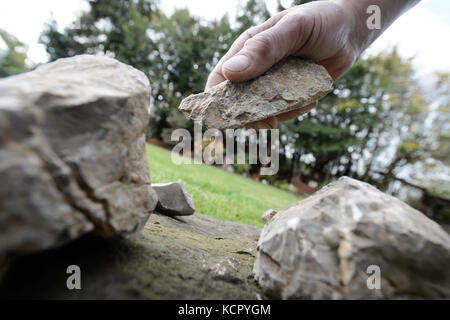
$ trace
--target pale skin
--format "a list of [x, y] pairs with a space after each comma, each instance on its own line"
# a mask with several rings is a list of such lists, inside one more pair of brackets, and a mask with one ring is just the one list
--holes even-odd
[[[386, 30], [397, 18], [421, 0], [330, 0], [328, 1], [315, 1], [288, 9], [275, 15], [262, 24], [249, 29], [239, 36], [227, 53], [223, 56], [209, 76], [206, 86], [206, 90], [228, 79], [234, 82], [246, 81], [262, 74], [273, 65], [282, 59], [289, 56], [297, 56], [311, 59], [325, 67], [334, 80], [342, 76], [353, 64], [362, 52]], [[312, 104], [303, 108], [249, 124], [248, 127], [258, 129], [272, 129], [277, 127], [278, 122], [292, 119], [311, 110], [316, 105]], [[366, 25], [366, 21], [369, 15], [366, 11], [369, 5], [377, 5], [381, 10], [381, 29], [369, 30]]]

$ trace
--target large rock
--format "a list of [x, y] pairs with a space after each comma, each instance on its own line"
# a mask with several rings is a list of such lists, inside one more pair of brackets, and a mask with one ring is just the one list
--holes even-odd
[[265, 292], [272, 297], [286, 299], [351, 299], [450, 298], [450, 236], [434, 222], [396, 198], [384, 194], [368, 184], [345, 177], [329, 185], [310, 197], [278, 212], [263, 229], [258, 245], [259, 249], [254, 268], [257, 280]]
[[208, 128], [222, 129], [239, 127], [251, 122], [257, 121], [306, 106], [320, 99], [332, 90], [332, 79], [324, 67], [309, 61], [294, 57], [290, 57], [281, 61], [260, 77], [249, 81], [237, 83], [226, 81], [202, 93], [189, 96], [182, 101], [179, 108], [189, 119], [200, 121]]
[[156, 192], [158, 199], [156, 210], [161, 213], [172, 216], [182, 216], [191, 215], [195, 212], [195, 208], [193, 200], [191, 196], [182, 184], [175, 182], [171, 183], [164, 183], [152, 184], [152, 189]]
[[61, 245], [90, 232], [106, 237], [132, 235], [142, 228], [156, 204], [156, 196], [150, 185], [149, 171], [145, 153], [145, 142], [144, 131], [148, 121], [149, 82], [142, 72], [110, 58], [84, 55], [60, 60], [41, 66], [36, 71], [0, 80], [0, 253], [27, 253]]
[[[106, 241], [97, 238], [87, 237], [62, 248], [25, 256], [0, 258], [0, 299], [190, 299], [256, 299], [265, 297], [253, 279], [252, 270], [260, 229], [246, 225], [221, 221], [204, 215], [196, 214], [190, 216], [173, 218], [157, 214], [152, 214], [147, 224], [136, 238], [125, 241]], [[81, 290], [68, 290], [66, 286], [68, 275], [65, 270], [71, 265], [78, 265], [81, 270]]]

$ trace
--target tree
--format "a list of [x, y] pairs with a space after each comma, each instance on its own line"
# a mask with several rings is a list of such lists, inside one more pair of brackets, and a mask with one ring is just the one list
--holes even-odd
[[261, 0], [248, 0], [244, 5], [240, 5], [236, 19], [237, 27], [234, 31], [235, 38], [251, 27], [255, 26], [262, 23], [270, 18], [270, 13], [266, 6], [265, 1]]
[[144, 72], [151, 82], [152, 94], [152, 111], [148, 134], [154, 137], [170, 143], [170, 134], [173, 127], [192, 127], [192, 123], [176, 110], [182, 98], [194, 92], [203, 91], [207, 75], [218, 60], [225, 52], [233, 39], [227, 15], [218, 21], [208, 22], [190, 15], [189, 10], [176, 10], [170, 18], [158, 9], [157, 1], [151, 0], [90, 0], [90, 10], [81, 16], [79, 26], [74, 23], [60, 32], [55, 21], [50, 21], [42, 33], [40, 42], [45, 45], [51, 60], [84, 53], [93, 54], [103, 54], [111, 56]]
[[[316, 0], [293, 0], [291, 3], [290, 7], [291, 7], [303, 4], [314, 1]], [[286, 10], [287, 8], [282, 5], [281, 0], [277, 0], [277, 10], [280, 11]]]
[[409, 60], [401, 58], [395, 50], [372, 57], [361, 58], [347, 74], [335, 83], [335, 90], [320, 102], [313, 111], [292, 121], [281, 124], [282, 150], [285, 162], [281, 176], [288, 180], [293, 176], [300, 175], [305, 182], [313, 180], [322, 185], [339, 176], [346, 175], [371, 183], [385, 190], [389, 188], [391, 183], [404, 166], [420, 159], [428, 148], [427, 139], [421, 134], [426, 114], [425, 109], [426, 104], [412, 76], [413, 71]]
[[86, 53], [92, 54], [101, 53], [112, 56], [121, 61], [128, 63], [141, 70], [146, 70], [151, 67], [151, 61], [147, 58], [154, 51], [154, 45], [150, 40], [148, 36], [152, 26], [152, 21], [158, 14], [155, 1], [151, 0], [89, 0], [90, 11], [83, 13], [79, 20], [79, 26], [75, 22], [61, 32], [58, 28], [56, 21], [52, 20], [45, 26], [39, 41], [45, 45], [51, 61], [63, 57]]
[[15, 37], [4, 30], [0, 28], [0, 39], [4, 42], [6, 46], [6, 50], [0, 50], [0, 78], [12, 75], [21, 73], [27, 71], [26, 61], [27, 55], [27, 46], [21, 42]]
[[[433, 143], [431, 136], [424, 134], [425, 109], [426, 103], [414, 79], [410, 60], [401, 58], [395, 50], [375, 56], [361, 58], [353, 68], [335, 84], [335, 90], [320, 102], [318, 106], [308, 114], [280, 125], [281, 147], [279, 175], [266, 178], [271, 182], [278, 180], [289, 182], [291, 178], [300, 175], [304, 182], [315, 181], [321, 186], [342, 175], [354, 177], [373, 184], [385, 190], [395, 191], [393, 187], [406, 167], [430, 154]], [[180, 100], [190, 94], [203, 91], [208, 74], [238, 35], [246, 29], [267, 19], [269, 15], [264, 2], [260, 0], [249, 0], [241, 7], [234, 29], [230, 24], [227, 15], [217, 21], [207, 21], [191, 15], [187, 9], [176, 10], [170, 17], [158, 10], [157, 2], [149, 0], [90, 0], [90, 10], [80, 17], [80, 26], [73, 25], [61, 32], [54, 21], [49, 23], [42, 34], [41, 40], [46, 46], [52, 60], [62, 57], [83, 53], [99, 53], [112, 56], [141, 70], [149, 77], [152, 89], [152, 111], [148, 134], [169, 144], [172, 131], [180, 127], [192, 129], [192, 124], [177, 110]], [[246, 173], [257, 172], [258, 165], [246, 166]], [[294, 1], [294, 5], [309, 1]]]
[[435, 86], [432, 91], [434, 102], [427, 118], [428, 125], [425, 128], [431, 142], [431, 147], [426, 157], [417, 162], [411, 171], [413, 172], [406, 183], [414, 192], [407, 192], [408, 200], [418, 209], [438, 221], [443, 222], [450, 223], [450, 114], [450, 73], [437, 73]]
[[159, 20], [155, 25], [155, 39], [158, 43], [157, 49], [160, 54], [161, 62], [159, 78], [162, 86], [154, 100], [149, 130], [151, 136], [161, 139], [168, 144], [174, 144], [170, 138], [172, 131], [178, 127], [193, 129], [193, 123], [185, 118], [178, 110], [181, 99], [193, 93], [203, 92], [207, 76], [220, 58], [227, 50], [233, 38], [227, 15], [218, 21], [208, 22], [191, 15], [187, 9], [177, 10], [169, 18], [161, 14]]
[[433, 131], [437, 140], [437, 145], [433, 152], [433, 157], [445, 163], [445, 165], [450, 166], [450, 94], [450, 73], [442, 73], [440, 72], [436, 74], [437, 78], [435, 86], [435, 92], [438, 105], [436, 109], [436, 114], [433, 120]]

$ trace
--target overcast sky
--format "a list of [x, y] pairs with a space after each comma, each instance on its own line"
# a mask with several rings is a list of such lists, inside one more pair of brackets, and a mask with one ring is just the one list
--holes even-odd
[[[426, 75], [434, 71], [445, 71], [450, 72], [450, 1], [440, 0], [423, 0], [420, 4], [398, 19], [391, 28], [387, 31], [372, 45], [369, 52], [375, 52], [395, 45], [399, 47], [400, 53], [407, 57], [415, 56], [415, 65], [420, 75]], [[15, 35], [29, 46], [28, 55], [32, 63], [45, 62], [47, 57], [44, 47], [37, 43], [39, 36], [44, 24], [52, 15], [57, 20], [60, 27], [64, 27], [72, 22], [80, 11], [88, 8], [87, 2], [80, 0], [0, 0], [0, 27]], [[160, 0], [161, 6], [165, 12], [171, 13], [176, 8], [186, 7], [194, 14], [209, 19], [220, 18], [224, 13], [229, 12], [230, 16], [234, 16], [238, 7], [239, 0]], [[267, 6], [271, 12], [275, 12], [276, 0], [266, 0]], [[282, 3], [290, 3], [290, 1], [282, 1]]]

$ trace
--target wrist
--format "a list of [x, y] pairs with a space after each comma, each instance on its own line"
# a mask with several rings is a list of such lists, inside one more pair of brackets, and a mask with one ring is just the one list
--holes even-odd
[[366, 25], [366, 18], [365, 11], [361, 6], [361, 0], [330, 0], [334, 3], [339, 6], [344, 13], [346, 17], [346, 22], [348, 25], [348, 40], [349, 44], [352, 48], [358, 57], [367, 47], [370, 43], [370, 31]]
[[[421, 0], [339, 0], [330, 0], [340, 6], [347, 14], [349, 20], [353, 25], [351, 31], [350, 40], [355, 48], [360, 53], [363, 51], [389, 27], [398, 17], [418, 3]], [[373, 5], [377, 6], [380, 10], [379, 14], [380, 24], [379, 28], [369, 29], [367, 22], [370, 13], [366, 10]]]

